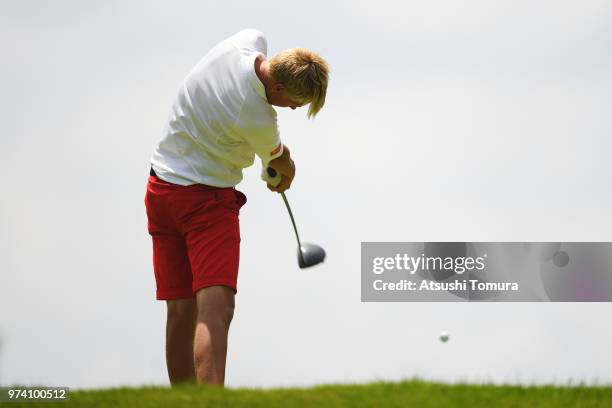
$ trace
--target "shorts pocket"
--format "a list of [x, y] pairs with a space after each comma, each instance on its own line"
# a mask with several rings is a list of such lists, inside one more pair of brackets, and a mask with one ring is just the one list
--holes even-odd
[[238, 214], [243, 205], [247, 202], [247, 198], [241, 191], [233, 189], [231, 192], [234, 194], [225, 195], [219, 199], [219, 204], [226, 208], [237, 214]]

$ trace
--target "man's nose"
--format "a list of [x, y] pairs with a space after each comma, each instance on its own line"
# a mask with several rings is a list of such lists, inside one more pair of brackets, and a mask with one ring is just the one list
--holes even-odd
[[291, 109], [294, 110], [297, 108], [294, 106], [290, 106]]

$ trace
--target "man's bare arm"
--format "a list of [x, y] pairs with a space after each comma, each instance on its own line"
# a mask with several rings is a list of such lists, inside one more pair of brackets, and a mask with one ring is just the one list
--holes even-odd
[[290, 156], [290, 152], [289, 148], [285, 145], [283, 145], [283, 151], [282, 155], [276, 158], [269, 162], [268, 166], [274, 169], [277, 173], [281, 175], [281, 182], [275, 187], [269, 184], [268, 183], [268, 187], [271, 191], [282, 192], [289, 188], [295, 176], [295, 165], [293, 161]]

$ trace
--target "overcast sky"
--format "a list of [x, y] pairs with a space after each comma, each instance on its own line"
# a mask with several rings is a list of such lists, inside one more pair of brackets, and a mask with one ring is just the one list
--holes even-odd
[[[297, 268], [295, 239], [282, 200], [258, 179], [259, 167], [249, 168], [239, 187], [250, 199], [241, 212], [242, 252], [236, 313], [230, 334], [227, 380], [229, 386], [280, 386], [352, 381], [397, 380], [415, 375], [443, 381], [548, 382], [588, 381], [612, 383], [610, 304], [496, 303], [360, 303], [360, 241], [611, 241], [612, 61], [612, 2], [603, 0], [567, 1], [311, 1], [293, 9], [291, 2], [248, 1], [20, 1], [2, 1], [0, 19], [2, 93], [0, 97], [0, 154], [2, 158], [0, 213], [0, 382], [88, 387], [167, 383], [164, 352], [165, 304], [154, 300], [155, 287], [143, 200], [150, 156], [160, 136], [173, 96], [186, 73], [214, 44], [244, 28], [258, 28], [267, 35], [270, 55], [288, 47], [305, 46], [323, 54], [333, 68], [326, 106], [314, 122], [306, 120], [306, 109], [278, 113], [282, 140], [290, 147], [299, 170], [288, 196], [304, 239], [326, 247], [329, 256], [324, 265], [303, 272]], [[441, 329], [452, 333], [448, 344], [436, 341]]]

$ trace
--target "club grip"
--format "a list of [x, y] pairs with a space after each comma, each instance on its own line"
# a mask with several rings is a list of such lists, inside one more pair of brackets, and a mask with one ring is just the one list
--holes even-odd
[[261, 178], [269, 184], [275, 187], [279, 185], [281, 181], [281, 176], [276, 170], [271, 167], [266, 167], [268, 168], [262, 168], [262, 171]]

